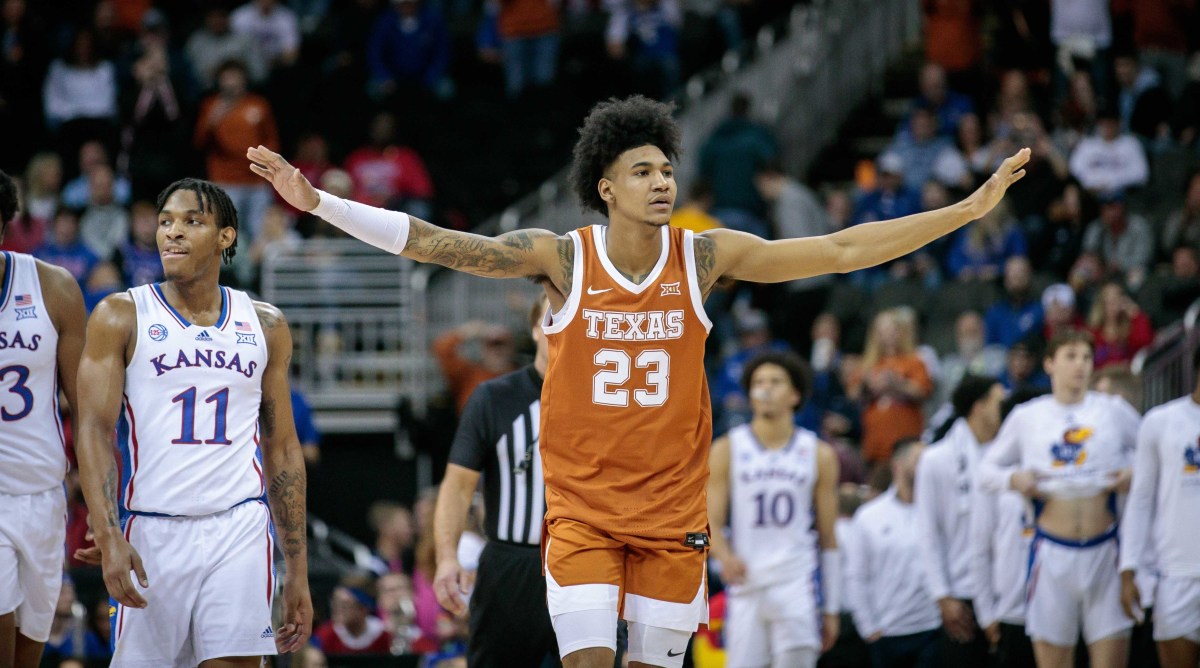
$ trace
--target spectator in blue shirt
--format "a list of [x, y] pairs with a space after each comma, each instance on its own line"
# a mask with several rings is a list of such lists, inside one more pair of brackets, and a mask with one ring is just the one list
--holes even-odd
[[44, 261], [64, 268], [83, 286], [100, 260], [82, 241], [80, 235], [80, 219], [75, 211], [61, 207], [56, 213], [50, 227], [48, 236], [44, 243], [32, 253], [35, 257]]
[[368, 59], [371, 91], [380, 96], [384, 96], [413, 87], [421, 87], [441, 96], [448, 95], [452, 88], [447, 75], [450, 58], [450, 36], [442, 14], [435, 4], [421, 0], [392, 0], [392, 8], [382, 13], [375, 23], [368, 45]]
[[159, 282], [163, 277], [162, 261], [157, 248], [156, 233], [158, 222], [157, 208], [148, 201], [138, 201], [132, 206], [130, 234], [129, 238], [118, 247], [114, 260], [120, 269], [121, 275], [126, 285], [132, 287]]
[[999, 277], [1006, 262], [1012, 257], [1029, 255], [1026, 240], [1017, 222], [1011, 215], [1009, 206], [1003, 201], [982, 219], [957, 231], [947, 259], [947, 270], [953, 278], [965, 281], [971, 280], [992, 281]]
[[[938, 134], [949, 139], [956, 138], [959, 123], [963, 116], [975, 113], [974, 104], [969, 96], [948, 89], [945, 70], [940, 65], [931, 62], [924, 65], [920, 71], [919, 80], [920, 93], [914, 100], [914, 107], [928, 109], [935, 115], [938, 122]], [[898, 131], [898, 137], [910, 132], [907, 118]]]
[[1003, 280], [1004, 294], [986, 313], [985, 318], [988, 343], [1010, 347], [1033, 332], [1040, 332], [1044, 318], [1041, 302], [1032, 293], [1032, 268], [1027, 258], [1023, 256], [1014, 256], [1005, 263]]
[[882, 220], [893, 219], [921, 212], [921, 201], [920, 194], [904, 186], [904, 161], [897, 155], [886, 151], [877, 159], [877, 183], [875, 188], [860, 195], [856, 202], [852, 221], [854, 225]]
[[680, 74], [679, 49], [679, 33], [683, 19], [678, 0], [629, 0], [612, 10], [606, 37], [610, 56], [618, 61], [627, 58], [638, 79], [649, 79], [651, 96], [662, 99], [671, 95], [678, 86]]
[[291, 392], [291, 399], [294, 422], [304, 458], [309, 465], [315, 465], [319, 463], [320, 457], [320, 445], [321, 435], [316, 426], [313, 417], [312, 409], [306, 397], [293, 385]]

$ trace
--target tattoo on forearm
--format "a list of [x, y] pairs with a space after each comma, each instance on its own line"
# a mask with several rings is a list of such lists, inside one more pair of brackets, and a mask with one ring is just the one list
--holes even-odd
[[277, 527], [281, 530], [283, 551], [286, 558], [292, 558], [304, 555], [306, 550], [306, 532], [305, 509], [306, 481], [302, 466], [291, 469], [285, 469], [273, 477], [269, 489], [269, 497], [270, 507]]
[[522, 266], [528, 251], [525, 244], [532, 248], [532, 241], [527, 232], [511, 233], [520, 237], [509, 235], [499, 246], [491, 239], [451, 232], [414, 219], [410, 230], [410, 236], [405, 249], [416, 255], [418, 259], [452, 268], [485, 275], [510, 273]]
[[572, 288], [574, 263], [574, 244], [570, 237], [565, 237], [557, 240], [556, 244], [560, 265], [562, 272], [562, 284], [560, 290], [564, 296], [568, 296]]
[[108, 527], [113, 528], [119, 527], [119, 520], [117, 514], [118, 475], [115, 463], [110, 466], [106, 475], [104, 484], [106, 507], [104, 510], [105, 519]]
[[275, 419], [275, 411], [274, 400], [263, 398], [260, 404], [260, 413], [259, 418], [260, 428], [264, 437], [270, 438], [274, 435]]
[[701, 293], [706, 294], [715, 281], [716, 277], [710, 277], [715, 261], [715, 241], [703, 236], [694, 236], [694, 253], [697, 277]]

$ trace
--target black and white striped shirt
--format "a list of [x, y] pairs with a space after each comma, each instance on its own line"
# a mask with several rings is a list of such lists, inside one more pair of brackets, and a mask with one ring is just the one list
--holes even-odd
[[511, 373], [488, 381], [478, 386], [471, 396], [463, 413], [449, 456], [449, 462], [482, 473], [486, 517], [485, 530], [489, 539], [518, 544], [539, 545], [545, 509], [545, 495], [541, 457], [538, 447], [540, 416], [540, 397], [543, 380], [534, 367], [530, 365]]

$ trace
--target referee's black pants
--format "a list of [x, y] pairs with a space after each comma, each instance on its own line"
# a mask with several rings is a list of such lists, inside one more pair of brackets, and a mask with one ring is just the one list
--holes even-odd
[[488, 540], [480, 557], [475, 586], [470, 603], [468, 665], [472, 668], [540, 668], [548, 655], [557, 661], [558, 649], [547, 608], [545, 580], [541, 570], [541, 556], [537, 545], [527, 546]]

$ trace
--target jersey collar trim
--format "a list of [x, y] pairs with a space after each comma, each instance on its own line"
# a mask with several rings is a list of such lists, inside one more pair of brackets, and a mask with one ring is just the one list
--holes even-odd
[[[188, 320], [173, 307], [172, 307], [162, 291], [160, 283], [155, 283], [150, 285], [152, 293], [162, 306], [166, 308], [179, 325], [184, 328], [192, 326], [192, 323]], [[214, 327], [219, 330], [224, 330], [229, 320], [230, 306], [230, 299], [226, 287], [222, 286], [220, 288], [222, 303], [220, 315], [217, 322]]]
[[644, 280], [639, 284], [632, 283], [619, 272], [608, 257], [606, 245], [606, 226], [596, 225], [592, 229], [594, 241], [597, 248], [597, 254], [602, 265], [611, 278], [620, 286], [631, 293], [640, 294], [657, 281], [666, 264], [670, 251], [671, 242], [667, 225], [663, 225], [661, 235], [662, 250], [657, 263]]
[[12, 289], [14, 273], [14, 259], [12, 254], [7, 251], [3, 252], [5, 264], [2, 287], [0, 285], [0, 311], [6, 310]]

